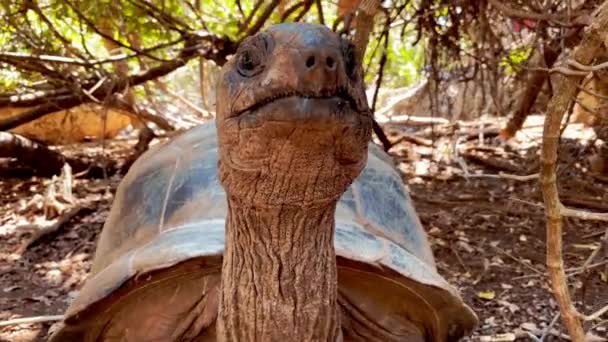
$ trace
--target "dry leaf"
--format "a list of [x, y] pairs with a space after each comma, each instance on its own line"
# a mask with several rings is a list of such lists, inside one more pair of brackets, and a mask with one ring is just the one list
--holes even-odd
[[502, 306], [506, 307], [511, 313], [514, 313], [520, 310], [519, 306], [517, 306], [517, 305], [504, 300], [498, 300], [497, 302]]
[[482, 299], [489, 300], [493, 300], [495, 297], [495, 292], [493, 291], [481, 291], [483, 292], [478, 292], [477, 296]]
[[538, 328], [536, 324], [531, 322], [525, 322], [520, 325], [521, 328], [528, 331], [534, 331], [538, 330]]
[[516, 335], [512, 333], [502, 333], [504, 334], [499, 334], [492, 336], [480, 336], [480, 341], [485, 342], [506, 342], [515, 341], [516, 339]]

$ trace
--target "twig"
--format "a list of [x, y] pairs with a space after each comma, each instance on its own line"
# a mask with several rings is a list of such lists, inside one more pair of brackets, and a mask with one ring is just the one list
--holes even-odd
[[322, 4], [321, 0], [315, 0], [318, 13], [319, 22], [321, 25], [325, 25], [324, 13], [323, 12]]
[[117, 45], [135, 52], [139, 55], [143, 55], [151, 59], [161, 62], [170, 62], [170, 60], [166, 60], [140, 50], [138, 50], [131, 46], [113, 38], [113, 37], [103, 32], [95, 25], [93, 21], [83, 14], [78, 8], [78, 7], [69, 1], [64, 1], [71, 9], [90, 29], [103, 38], [108, 40], [112, 42]]
[[[299, 8], [306, 5], [307, 1], [301, 1], [291, 6], [284, 11], [281, 16], [280, 21], [281, 22], [285, 22], [288, 17], [292, 14]], [[311, 0], [307, 0], [311, 3], [313, 2]]]
[[492, 246], [493, 248], [502, 254], [519, 263], [535, 273], [540, 275], [544, 275], [545, 273], [539, 270], [527, 263], [515, 257], [509, 253], [508, 253], [499, 247], [495, 246]]
[[30, 238], [23, 243], [16, 253], [23, 254], [28, 248], [30, 246], [41, 239], [43, 237], [58, 231], [63, 225], [69, 221], [87, 207], [78, 206], [69, 210], [60, 217], [59, 217], [55, 223], [47, 227], [38, 227]]
[[524, 67], [523, 69], [530, 71], [539, 72], [556, 73], [561, 74], [565, 76], [574, 76], [576, 77], [581, 76], [585, 76], [589, 74], [589, 72], [585, 71], [576, 70], [565, 67], [559, 66], [550, 68], [532, 67]]
[[540, 342], [543, 342], [549, 334], [549, 333], [553, 328], [560, 316], [560, 315], [559, 311], [557, 314], [555, 314], [549, 325], [545, 328], [540, 338]]
[[41, 323], [59, 321], [63, 320], [64, 316], [62, 315], [49, 315], [45, 316], [28, 317], [12, 319], [0, 322], [0, 327], [8, 326], [12, 325], [27, 324]]
[[245, 30], [250, 24], [253, 18], [263, 3], [263, 1], [259, 0], [254, 4], [254, 5], [251, 12], [245, 18], [243, 22], [238, 24], [240, 30]]
[[197, 113], [204, 118], [208, 118], [212, 116], [209, 112], [204, 110], [189, 100], [180, 95], [173, 91], [164, 83], [158, 80], [155, 83], [162, 91], [169, 95], [173, 97], [188, 108], [193, 111]]
[[560, 206], [559, 210], [562, 216], [571, 217], [587, 220], [608, 221], [608, 213], [596, 213], [582, 210], [578, 210], [565, 207], [560, 203], [561, 207]]
[[462, 157], [466, 159], [475, 163], [484, 165], [494, 169], [501, 170], [505, 170], [511, 172], [517, 172], [518, 168], [513, 165], [494, 158], [489, 157], [485, 157], [479, 154], [473, 153], [461, 153]]
[[422, 146], [430, 147], [433, 145], [433, 141], [424, 138], [413, 135], [402, 133], [399, 138], [395, 140], [392, 144], [392, 146], [396, 145], [402, 142], [407, 142]]
[[452, 246], [454, 245], [450, 245], [450, 248], [452, 252], [453, 252], [461, 266], [465, 271], [465, 272], [470, 274], [470, 270], [468, 269], [466, 265], [463, 261], [457, 250]]
[[506, 5], [505, 5], [503, 1], [495, 0], [489, 0], [489, 3], [497, 9], [502, 12], [508, 16], [513, 18], [524, 19], [533, 19], [541, 21], [545, 21], [566, 20], [570, 19], [567, 15], [556, 15], [540, 13], [537, 13], [527, 10], [512, 8]]
[[602, 95], [596, 92], [581, 86], [578, 86], [579, 90], [584, 92], [595, 97], [599, 99], [606, 100], [608, 100], [608, 96], [604, 95]]
[[[547, 331], [547, 335], [549, 335], [557, 337], [566, 340], [570, 341], [572, 340], [570, 336], [566, 334], [561, 333], [557, 330], [555, 329], [551, 329]], [[539, 329], [529, 329], [527, 331], [535, 335], [540, 335], [544, 333], [545, 332]], [[580, 340], [583, 341], [585, 340]]]
[[606, 305], [606, 306], [590, 315], [581, 315], [581, 318], [586, 321], [590, 321], [595, 320], [599, 318], [606, 313], [608, 313], [608, 305]]
[[601, 63], [596, 65], [584, 65], [572, 59], [568, 59], [567, 61], [567, 65], [575, 67], [580, 70], [585, 71], [588, 73], [593, 71], [597, 71], [608, 68], [608, 62]]
[[[604, 260], [606, 261], [599, 262], [589, 265], [584, 268], [582, 266], [578, 267], [569, 268], [564, 271], [568, 274], [565, 275], [569, 278], [584, 272], [585, 270], [589, 270], [592, 269], [606, 265], [608, 265], [608, 260]], [[540, 277], [544, 277], [548, 275], [546, 274], [548, 273], [544, 272], [541, 274], [525, 275], [512, 278], [512, 280], [516, 281], [517, 280], [533, 278]]]
[[[138, 52], [127, 54], [117, 54], [104, 59], [97, 59], [87, 60], [80, 58], [73, 58], [62, 56], [39, 54], [25, 54], [27, 53], [4, 51], [6, 52], [0, 52], [0, 58], [5, 59], [10, 59], [28, 61], [36, 61], [56, 63], [76, 65], [86, 67], [90, 67], [104, 64], [113, 63], [140, 56], [143, 56]], [[158, 50], [174, 46], [184, 41], [185, 37], [181, 37], [174, 40], [151, 47], [147, 48], [143, 48], [139, 50], [146, 54]]]
[[248, 30], [247, 30], [245, 38], [246, 37], [253, 35], [259, 31], [270, 16], [275, 8], [276, 8], [280, 1], [278, 0], [272, 0], [267, 6], [258, 19]]
[[599, 262], [585, 266], [585, 265], [578, 267], [569, 268], [565, 270], [567, 272], [567, 276], [570, 277], [576, 275], [577, 275], [586, 271], [589, 270], [606, 265], [608, 265], [608, 260], [604, 260], [604, 261]]
[[497, 174], [468, 174], [470, 175], [467, 177], [473, 178], [481, 178], [502, 179], [506, 179], [525, 182], [525, 181], [529, 181], [538, 179], [539, 175], [538, 173], [531, 174], [529, 175], [518, 175], [500, 172]]

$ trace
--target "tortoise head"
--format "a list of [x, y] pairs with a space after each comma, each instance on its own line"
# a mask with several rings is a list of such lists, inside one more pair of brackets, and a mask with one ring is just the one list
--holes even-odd
[[365, 95], [360, 62], [355, 60], [353, 45], [324, 26], [298, 23], [274, 25], [269, 30], [250, 37], [242, 42], [233, 58], [224, 66], [217, 87], [217, 112], [216, 125], [218, 130], [220, 179], [230, 198], [245, 204], [260, 206], [290, 205], [313, 206], [337, 200], [365, 166], [372, 125], [371, 115]]

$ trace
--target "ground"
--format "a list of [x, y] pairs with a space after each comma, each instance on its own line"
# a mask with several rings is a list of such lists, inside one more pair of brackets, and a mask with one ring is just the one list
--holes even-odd
[[[559, 321], [547, 330], [559, 310], [551, 294], [545, 268], [545, 220], [538, 180], [532, 176], [517, 179], [507, 176], [497, 176], [500, 172], [524, 176], [536, 173], [539, 167], [540, 126], [532, 117], [514, 141], [498, 146], [492, 143], [496, 128], [485, 129], [484, 145], [479, 143], [478, 122], [469, 125], [408, 129], [402, 124], [386, 124], [392, 141], [400, 140], [391, 152], [411, 191], [415, 206], [428, 233], [440, 273], [461, 291], [463, 297], [480, 318], [480, 324], [469, 341], [492, 341], [535, 340], [527, 334], [534, 334], [537, 341], [545, 331], [549, 331], [546, 341], [557, 341], [559, 333], [565, 333]], [[28, 224], [48, 225], [39, 209], [25, 208], [34, 195], [43, 193], [49, 179], [0, 179], [0, 322], [13, 318], [62, 314], [87, 277], [98, 234], [111, 206], [112, 196], [120, 179], [118, 174], [99, 181], [76, 177], [73, 185], [74, 202], [65, 206], [81, 208], [56, 231], [23, 248], [31, 236]], [[588, 314], [608, 305], [608, 247], [589, 258], [601, 245], [607, 223], [566, 218], [564, 222], [565, 263], [577, 308]], [[571, 125], [564, 134], [558, 175], [562, 201], [569, 207], [608, 213], [608, 182], [587, 173], [587, 158], [593, 149], [589, 131]], [[44, 323], [0, 326], [0, 341], [43, 341], [53, 321]], [[100, 148], [98, 143], [64, 148], [74, 154], [83, 153], [90, 157], [122, 159], [134, 141], [113, 141]], [[587, 323], [585, 327], [597, 336], [608, 337], [608, 319], [604, 318]], [[456, 155], [449, 142], [454, 132], [460, 136]], [[435, 148], [427, 146], [435, 138]]]

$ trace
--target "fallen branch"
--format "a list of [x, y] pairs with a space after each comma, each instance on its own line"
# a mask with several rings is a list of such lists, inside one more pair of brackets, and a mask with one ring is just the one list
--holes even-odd
[[500, 172], [497, 174], [469, 174], [468, 177], [471, 178], [482, 178], [501, 179], [505, 179], [525, 182], [526, 181], [537, 180], [539, 176], [538, 173], [527, 175], [519, 175]]
[[479, 154], [473, 153], [462, 153], [461, 151], [461, 156], [471, 161], [497, 170], [506, 171], [513, 174], [518, 171], [520, 171], [518, 167], [512, 164], [499, 159], [488, 157], [483, 156]]
[[[573, 304], [569, 294], [563, 262], [562, 251], [562, 217], [566, 211], [559, 199], [555, 169], [557, 160], [557, 153], [559, 142], [559, 132], [562, 119], [572, 99], [576, 93], [578, 85], [586, 74], [569, 78], [563, 75], [556, 76], [554, 95], [549, 102], [545, 119], [541, 157], [541, 163], [540, 182], [544, 200], [545, 208], [547, 236], [547, 265], [554, 294], [560, 308], [561, 316], [573, 341], [580, 342], [585, 341], [585, 334], [580, 320], [580, 316]], [[605, 2], [598, 16], [590, 26], [581, 43], [575, 50], [573, 55], [575, 60], [582, 64], [589, 64], [602, 51], [603, 37], [608, 29], [608, 2]]]
[[541, 271], [532, 266], [531, 264], [527, 263], [520, 259], [512, 255], [501, 248], [496, 246], [492, 246], [495, 250], [515, 261], [537, 274], [540, 275], [544, 275], [544, 272]]
[[83, 210], [88, 207], [78, 206], [70, 209], [59, 217], [54, 224], [44, 227], [38, 227], [31, 229], [33, 232], [32, 236], [21, 245], [17, 251], [17, 254], [22, 254], [32, 245], [37, 242], [41, 239], [46, 236], [54, 233], [60, 230], [63, 226], [63, 225], [69, 221], [77, 215]]
[[603, 315], [607, 313], [608, 313], [608, 305], [607, 305], [602, 308], [598, 310], [594, 313], [590, 315], [586, 316], [582, 316], [582, 318], [586, 321], [590, 321], [595, 320], [599, 318]]
[[486, 138], [491, 138], [495, 137], [499, 135], [500, 131], [498, 128], [487, 128], [485, 129], [479, 129], [470, 131], [465, 133], [464, 138], [467, 141], [478, 139], [481, 135], [482, 136]]
[[590, 199], [578, 197], [570, 196], [563, 196], [562, 203], [569, 206], [579, 208], [584, 208], [602, 212], [608, 212], [608, 203], [604, 203], [601, 201]]
[[563, 216], [577, 218], [584, 220], [589, 220], [608, 221], [608, 213], [598, 213], [581, 210], [571, 209], [562, 205], [559, 208], [560, 214]]
[[608, 176], [601, 175], [597, 174], [592, 174], [592, 177], [596, 180], [604, 183], [608, 183]]
[[21, 163], [34, 169], [37, 174], [44, 176], [50, 176], [60, 174], [64, 164], [66, 163], [70, 164], [72, 168], [79, 171], [88, 168], [90, 165], [78, 159], [67, 158], [60, 153], [52, 150], [41, 144], [35, 142], [22, 136], [13, 133], [5, 132], [0, 132], [0, 158], [15, 158]]
[[48, 315], [46, 316], [42, 316], [28, 317], [12, 319], [0, 322], [0, 327], [15, 325], [26, 324], [42, 323], [59, 321], [63, 320], [64, 316], [62, 315]]
[[400, 133], [400, 137], [393, 142], [392, 143], [393, 146], [398, 144], [402, 142], [407, 142], [421, 146], [424, 146], [429, 147], [433, 146], [433, 141], [420, 137], [416, 137], [418, 136], [408, 134]]
[[450, 125], [450, 120], [443, 118], [431, 117], [427, 117], [407, 115], [401, 115], [397, 116], [392, 116], [385, 120], [379, 119], [378, 121], [384, 124], [389, 125], [404, 125], [414, 127], [438, 125]]

